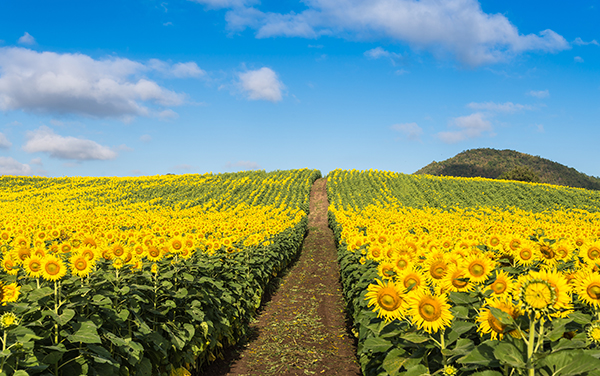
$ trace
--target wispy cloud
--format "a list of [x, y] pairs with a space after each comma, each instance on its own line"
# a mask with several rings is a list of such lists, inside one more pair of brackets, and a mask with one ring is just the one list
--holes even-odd
[[376, 47], [365, 52], [364, 55], [371, 59], [376, 59], [385, 58], [389, 59], [394, 66], [404, 58], [401, 54], [390, 52], [386, 50], [381, 47]]
[[34, 45], [36, 42], [33, 36], [32, 36], [27, 32], [25, 32], [24, 35], [19, 38], [18, 41], [19, 44], [30, 45]]
[[574, 59], [575, 62], [582, 63], [584, 62], [584, 59], [579, 56], [575, 56]]
[[511, 102], [500, 103], [490, 102], [486, 102], [482, 103], [471, 102], [466, 107], [477, 110], [483, 110], [493, 112], [513, 113], [518, 111], [525, 110], [533, 110], [533, 107], [529, 105], [516, 104]]
[[45, 126], [43, 126], [34, 131], [28, 131], [26, 134], [27, 141], [23, 147], [23, 150], [29, 153], [41, 152], [48, 153], [50, 157], [60, 159], [66, 159], [79, 161], [90, 160], [109, 160], [117, 157], [117, 153], [108, 147], [99, 144], [93, 141], [69, 136], [65, 137], [55, 134], [53, 130]]
[[542, 90], [538, 91], [532, 90], [527, 93], [527, 94], [534, 97], [539, 98], [545, 98], [550, 96], [549, 90]]
[[151, 141], [152, 139], [153, 138], [149, 135], [147, 134], [143, 134], [145, 135], [140, 136], [140, 141], [145, 142], [143, 143], [147, 143]]
[[339, 36], [351, 39], [390, 39], [405, 43], [417, 49], [429, 50], [440, 58], [446, 58], [449, 53], [466, 65], [476, 66], [504, 61], [517, 54], [529, 51], [539, 51], [553, 53], [570, 48], [570, 44], [560, 35], [549, 29], [543, 30], [536, 34], [523, 35], [504, 15], [484, 13], [478, 0], [448, 0], [444, 1], [428, 0], [304, 0], [308, 8], [300, 13], [291, 12], [286, 14], [262, 11], [253, 6], [259, 1], [229, 0], [195, 0], [210, 9], [229, 9], [225, 16], [230, 31], [238, 32], [248, 28], [256, 30], [256, 38], [265, 38], [279, 36], [313, 38], [324, 36]]
[[599, 44], [595, 39], [588, 42], [583, 41], [580, 37], [577, 37], [572, 43], [579, 46], [586, 45], [593, 45], [600, 46], [600, 42]]
[[395, 124], [391, 126], [391, 129], [403, 134], [410, 140], [420, 140], [423, 130], [416, 122], [409, 123]]
[[255, 70], [250, 70], [239, 74], [239, 86], [249, 99], [254, 100], [267, 100], [273, 102], [282, 101], [282, 91], [285, 87], [276, 74], [272, 69], [265, 67]]
[[27, 164], [23, 164], [14, 159], [10, 157], [0, 157], [0, 175], [14, 175], [18, 176], [23, 175], [31, 175], [32, 171], [31, 167]]
[[3, 133], [0, 132], [0, 149], [9, 149], [12, 145], [12, 144]]
[[455, 117], [450, 124], [451, 127], [458, 128], [458, 130], [454, 131], [439, 132], [436, 136], [445, 143], [456, 143], [468, 139], [480, 137], [486, 132], [490, 132], [493, 130], [491, 122], [485, 118], [485, 115], [481, 113], [475, 113], [467, 116]]

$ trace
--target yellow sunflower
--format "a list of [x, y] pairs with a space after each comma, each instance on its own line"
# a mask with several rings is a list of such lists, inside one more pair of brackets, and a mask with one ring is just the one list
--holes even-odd
[[83, 255], [75, 255], [70, 258], [71, 269], [71, 273], [80, 277], [85, 277], [89, 275], [93, 268], [94, 262]]
[[[477, 331], [482, 335], [491, 333], [491, 340], [502, 339], [506, 331], [506, 325], [502, 324], [491, 312], [490, 307], [496, 308], [510, 315], [515, 320], [521, 313], [518, 307], [512, 304], [511, 299], [497, 298], [487, 299], [484, 308], [480, 310], [477, 320], [479, 324]], [[507, 333], [516, 338], [519, 338], [520, 336], [517, 330], [513, 330]]]
[[416, 291], [425, 288], [427, 285], [427, 278], [423, 272], [415, 266], [412, 267], [401, 274], [397, 276], [397, 280], [404, 289], [408, 291]]
[[529, 275], [527, 275], [520, 278], [519, 279], [518, 297], [524, 310], [531, 313], [546, 313], [553, 307], [557, 300], [557, 296], [555, 288], [546, 280], [539, 278], [535, 278]]
[[463, 267], [455, 265], [451, 265], [448, 269], [447, 273], [440, 281], [439, 287], [440, 287], [444, 293], [449, 291], [456, 292], [465, 292], [474, 290], [474, 285], [470, 281], [470, 279], [466, 271]]
[[425, 263], [428, 272], [429, 272], [427, 276], [429, 281], [434, 283], [438, 283], [447, 273], [449, 265], [448, 266], [448, 261], [442, 258], [436, 258], [432, 258], [428, 259]]
[[446, 294], [434, 295], [424, 291], [417, 291], [409, 301], [408, 315], [410, 316], [413, 324], [429, 333], [434, 333], [451, 325], [453, 317], [450, 311], [450, 306], [447, 302]]
[[392, 262], [387, 261], [383, 261], [379, 263], [378, 268], [378, 272], [379, 276], [385, 279], [389, 279], [394, 277], [396, 275], [395, 266]]
[[578, 273], [579, 277], [576, 282], [574, 288], [580, 300], [582, 300], [584, 303], [597, 309], [600, 308], [600, 275], [596, 273], [588, 272], [582, 272]]
[[13, 259], [10, 254], [6, 254], [3, 259], [2, 262], [2, 267], [7, 274], [13, 275], [17, 275], [18, 273], [19, 268], [17, 264]]
[[20, 294], [20, 289], [22, 288], [16, 284], [18, 283], [10, 283], [12, 284], [4, 285], [3, 288], [3, 294], [2, 303], [5, 304], [11, 302], [16, 302]]
[[492, 297], [507, 297], [511, 295], [514, 290], [515, 286], [515, 281], [505, 272], [501, 270], [497, 270], [496, 275], [494, 281], [487, 288], [492, 291]]
[[43, 258], [34, 255], [34, 256], [27, 259], [22, 264], [23, 268], [26, 272], [30, 278], [38, 278], [42, 276]]
[[591, 324], [591, 325], [587, 330], [587, 336], [591, 343], [592, 342], [598, 344], [600, 343], [600, 322], [595, 322]]
[[66, 275], [67, 269], [62, 259], [53, 255], [48, 255], [42, 260], [43, 264], [42, 271], [42, 277], [47, 280], [51, 281], [55, 281], [59, 280]]
[[367, 289], [368, 291], [365, 297], [368, 301], [368, 307], [374, 306], [373, 311], [377, 313], [379, 317], [383, 317], [387, 323], [387, 321], [392, 321], [395, 319], [401, 319], [405, 316], [405, 312], [407, 305], [406, 294], [402, 293], [401, 288], [392, 281], [382, 281], [376, 278], [376, 284], [370, 284]]
[[473, 283], [477, 284], [485, 282], [489, 277], [495, 266], [495, 262], [484, 255], [471, 255], [465, 259], [465, 267], [468, 275]]
[[151, 261], [153, 262], [158, 261], [162, 258], [162, 254], [159, 248], [154, 246], [150, 246], [147, 250], [147, 258]]
[[552, 307], [554, 311], [551, 316], [558, 317], [565, 317], [573, 312], [571, 292], [571, 284], [570, 286], [567, 279], [562, 273], [555, 270], [541, 270], [538, 272], [530, 272], [531, 277], [548, 281], [554, 289], [556, 296], [556, 300]]

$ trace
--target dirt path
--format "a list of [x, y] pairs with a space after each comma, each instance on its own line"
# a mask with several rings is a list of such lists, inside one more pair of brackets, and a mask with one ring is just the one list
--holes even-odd
[[205, 370], [202, 374], [207, 376], [300, 375], [334, 375], [353, 376], [362, 374], [356, 361], [356, 351], [353, 338], [347, 333], [337, 260], [337, 255], [332, 231], [328, 228], [327, 213], [328, 203], [325, 189], [326, 179], [317, 179], [311, 190], [310, 199], [309, 232], [304, 241], [302, 252], [297, 262], [283, 279], [280, 286], [251, 327], [254, 337], [236, 352], [229, 354], [230, 358], [220, 362]]

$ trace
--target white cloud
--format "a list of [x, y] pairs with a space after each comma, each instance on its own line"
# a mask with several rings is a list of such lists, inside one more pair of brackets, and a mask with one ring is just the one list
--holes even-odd
[[207, 6], [212, 9], [218, 9], [236, 7], [241, 7], [259, 2], [256, 0], [190, 0], [190, 1], [206, 5]]
[[536, 127], [537, 132], [541, 133], [545, 133], [545, 129], [543, 125], [544, 124], [535, 124], [535, 129]]
[[235, 169], [254, 170], [260, 169], [262, 168], [258, 163], [249, 161], [240, 161], [233, 163], [229, 162], [225, 165], [225, 169]]
[[30, 163], [34, 165], [37, 165], [42, 166], [43, 164], [42, 159], [40, 158], [34, 158], [32, 159], [31, 159]]
[[599, 44], [595, 39], [589, 42], [587, 42], [583, 41], [580, 37], [577, 37], [572, 43], [579, 46], [584, 45], [588, 45], [592, 44], [598, 46], [600, 46], [600, 42]]
[[364, 55], [369, 58], [371, 59], [388, 58], [390, 59], [393, 65], [396, 65], [397, 61], [402, 60], [402, 55], [397, 53], [390, 52], [386, 50], [381, 47], [377, 47], [372, 49], [365, 52]]
[[[0, 48], [0, 110], [6, 111], [19, 109], [29, 112], [54, 113], [73, 113], [96, 117], [118, 117], [123, 118], [142, 115], [147, 117], [151, 112], [141, 102], [152, 102], [165, 106], [174, 106], [183, 104], [185, 96], [164, 88], [146, 78], [133, 78], [153, 68], [127, 59], [115, 58], [96, 60], [84, 54], [61, 54], [50, 52], [39, 52], [22, 48]], [[178, 67], [178, 72], [186, 71]]]
[[147, 134], [143, 134], [145, 135], [140, 136], [140, 140], [143, 142], [147, 143], [151, 141], [152, 139], [153, 138], [149, 135]]
[[149, 59], [148, 65], [150, 68], [159, 72], [166, 76], [178, 78], [182, 78], [193, 77], [197, 78], [206, 75], [206, 72], [198, 67], [198, 66], [195, 62], [179, 63], [172, 65], [166, 62], [156, 59]]
[[101, 145], [91, 140], [81, 139], [69, 136], [65, 137], [55, 134], [53, 130], [45, 126], [43, 126], [34, 131], [28, 131], [26, 134], [27, 141], [23, 148], [26, 152], [32, 153], [37, 152], [43, 152], [48, 153], [50, 157], [61, 159], [70, 159], [79, 161], [88, 160], [107, 160], [117, 158], [117, 153], [109, 148]]
[[179, 116], [175, 111], [174, 111], [170, 109], [166, 109], [158, 113], [157, 116], [160, 120], [168, 121], [169, 120], [174, 120], [180, 117]]
[[169, 21], [170, 22], [163, 23], [163, 26], [172, 26], [173, 24], [173, 23]]
[[402, 75], [407, 74], [410, 72], [404, 69], [400, 69], [393, 72], [397, 75]]
[[7, 149], [11, 147], [12, 145], [12, 144], [3, 133], [0, 132], [0, 149]]
[[257, 70], [251, 70], [239, 74], [239, 85], [241, 88], [251, 100], [266, 100], [276, 102], [282, 100], [282, 91], [285, 87], [282, 82], [278, 79], [277, 74], [269, 68], [264, 67]]
[[531, 110], [534, 108], [529, 105], [515, 104], [511, 102], [500, 103], [488, 102], [481, 103], [471, 102], [466, 106], [472, 109], [479, 110], [485, 110], [493, 112], [498, 112], [513, 113], [522, 110]]
[[19, 38], [18, 41], [19, 44], [32, 45], [36, 43], [34, 37], [32, 36], [27, 32], [25, 32], [24, 35]]
[[575, 62], [582, 63], [584, 62], [584, 59], [579, 56], [575, 56], [574, 59]]
[[550, 90], [542, 90], [538, 91], [532, 90], [527, 93], [527, 94], [534, 97], [539, 98], [545, 98], [550, 96], [549, 91]]
[[30, 166], [26, 164], [23, 164], [10, 157], [0, 157], [0, 175], [29, 175], [33, 172]]
[[392, 129], [399, 132], [404, 134], [408, 139], [413, 140], [419, 140], [423, 132], [422, 128], [418, 126], [416, 122], [411, 123], [395, 124], [391, 126], [391, 130]]
[[248, 27], [256, 30], [256, 38], [263, 38], [279, 36], [314, 38], [325, 35], [345, 37], [349, 39], [371, 39], [375, 38], [390, 39], [409, 44], [416, 49], [426, 49], [443, 59], [449, 52], [464, 64], [475, 66], [503, 61], [514, 55], [528, 51], [556, 52], [570, 48], [570, 44], [560, 35], [549, 29], [533, 34], [523, 35], [503, 14], [485, 14], [477, 0], [328, 0], [306, 0], [302, 2], [309, 8], [299, 13], [292, 12], [287, 14], [265, 12], [246, 6], [247, 2], [240, 0], [198, 0], [198, 2], [217, 8], [230, 8], [225, 17], [229, 29], [234, 32], [241, 31]]
[[450, 125], [460, 129], [456, 131], [439, 132], [437, 135], [444, 143], [456, 143], [467, 139], [480, 137], [485, 132], [492, 132], [492, 124], [486, 119], [482, 113], [475, 113], [470, 115], [454, 118]]

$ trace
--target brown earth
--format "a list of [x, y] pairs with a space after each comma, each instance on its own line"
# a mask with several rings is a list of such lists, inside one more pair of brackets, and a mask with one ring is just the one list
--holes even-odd
[[299, 375], [357, 376], [361, 374], [356, 358], [356, 350], [354, 338], [349, 334], [344, 311], [344, 306], [339, 279], [339, 270], [333, 234], [328, 225], [327, 215], [328, 203], [325, 187], [326, 178], [315, 181], [310, 194], [310, 212], [308, 225], [309, 231], [304, 241], [301, 254], [297, 262], [282, 279], [279, 287], [262, 311], [250, 327], [251, 336], [246, 342], [227, 352], [224, 360], [219, 360], [202, 370], [199, 374], [208, 376]]

